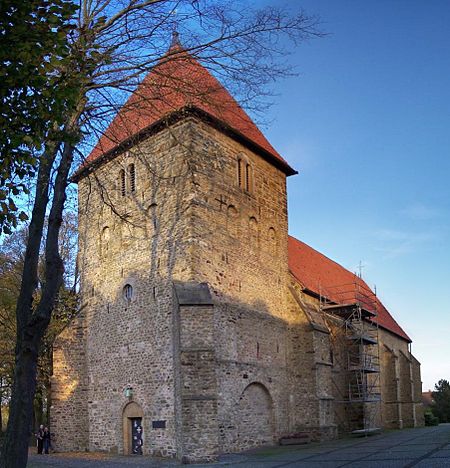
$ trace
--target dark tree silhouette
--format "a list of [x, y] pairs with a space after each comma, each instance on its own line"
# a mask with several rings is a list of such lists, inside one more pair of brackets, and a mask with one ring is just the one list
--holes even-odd
[[432, 394], [433, 399], [432, 410], [434, 415], [439, 418], [439, 422], [444, 423], [450, 422], [450, 382], [444, 379], [440, 379], [436, 385], [435, 383], [435, 388]]

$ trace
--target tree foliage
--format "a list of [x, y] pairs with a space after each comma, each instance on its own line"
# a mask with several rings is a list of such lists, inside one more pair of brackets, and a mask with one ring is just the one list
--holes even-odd
[[[56, 337], [76, 313], [78, 297], [75, 289], [76, 279], [75, 274], [76, 252], [76, 214], [68, 212], [65, 217], [60, 242], [64, 247], [62, 251], [65, 268], [68, 274], [58, 296], [50, 324], [42, 341], [39, 352], [36, 395], [34, 407], [37, 422], [47, 422], [48, 409], [51, 403], [50, 396], [50, 380], [53, 364], [52, 360], [53, 344]], [[9, 236], [0, 247], [0, 354], [2, 358], [0, 362], [0, 398], [3, 406], [7, 407], [10, 399], [15, 365], [14, 352], [16, 340], [16, 330], [15, 309], [20, 290], [21, 274], [24, 261], [24, 247], [27, 237], [27, 230], [24, 228]], [[43, 257], [41, 252], [40, 273], [39, 277], [43, 277]], [[0, 431], [3, 425], [3, 419], [0, 411]], [[40, 294], [40, 287], [36, 292], [36, 299]]]
[[25, 221], [27, 217], [26, 213], [17, 206], [17, 195], [29, 192], [28, 179], [35, 175], [39, 154], [49, 133], [61, 127], [71, 93], [62, 72], [69, 55], [69, 35], [75, 26], [69, 22], [77, 8], [70, 0], [29, 0], [25, 1], [3, 0], [0, 5], [0, 81], [0, 232], [10, 233], [20, 220]]
[[16, 330], [15, 325], [15, 303], [19, 292], [20, 276], [20, 271], [17, 267], [17, 263], [12, 260], [2, 249], [0, 252], [0, 354], [1, 358], [0, 363], [0, 431], [3, 430], [4, 420], [3, 410], [9, 401], [13, 378], [14, 366], [14, 350]]
[[435, 383], [435, 388], [432, 393], [433, 399], [432, 410], [434, 415], [438, 418], [440, 423], [446, 423], [450, 422], [450, 382], [444, 379], [440, 379], [436, 385]]

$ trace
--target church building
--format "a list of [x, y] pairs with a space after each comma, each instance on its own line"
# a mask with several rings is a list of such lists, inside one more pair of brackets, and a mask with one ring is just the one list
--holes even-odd
[[368, 434], [388, 428], [423, 426], [420, 365], [410, 351], [410, 338], [363, 280], [299, 240], [288, 235], [286, 177], [297, 174], [268, 141], [236, 101], [197, 59], [175, 41], [119, 112], [73, 179], [79, 184], [79, 266], [81, 282], [79, 313], [55, 341], [51, 421], [57, 451], [83, 450], [176, 457], [186, 463], [214, 459], [219, 453], [234, 452], [261, 445], [336, 438], [344, 434]]

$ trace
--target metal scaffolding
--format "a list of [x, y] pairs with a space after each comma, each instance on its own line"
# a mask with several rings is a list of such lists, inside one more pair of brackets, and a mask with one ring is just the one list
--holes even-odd
[[378, 338], [378, 324], [372, 320], [377, 314], [377, 301], [374, 293], [355, 277], [354, 283], [329, 287], [325, 290], [321, 287], [320, 302], [320, 307], [325, 316], [331, 332], [331, 338], [333, 369], [333, 383], [336, 403], [335, 410], [337, 423], [341, 431], [364, 435], [375, 432], [380, 431], [381, 404], [380, 381], [380, 366]]

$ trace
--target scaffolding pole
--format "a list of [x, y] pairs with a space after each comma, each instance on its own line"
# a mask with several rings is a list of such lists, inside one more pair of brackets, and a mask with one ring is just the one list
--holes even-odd
[[332, 352], [334, 362], [333, 385], [337, 394], [335, 412], [337, 422], [343, 432], [351, 433], [357, 435], [366, 435], [380, 431], [381, 405], [380, 378], [380, 362], [378, 332], [378, 324], [373, 320], [377, 314], [377, 303], [375, 294], [368, 288], [355, 280], [355, 283], [333, 286], [326, 289], [320, 288], [320, 308], [331, 330]]

